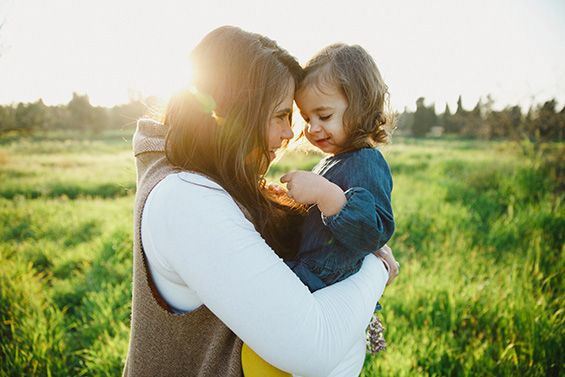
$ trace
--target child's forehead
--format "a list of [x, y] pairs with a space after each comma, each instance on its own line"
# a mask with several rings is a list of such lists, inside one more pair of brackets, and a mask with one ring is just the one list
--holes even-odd
[[312, 69], [306, 68], [306, 75], [303, 79], [299, 87], [300, 88], [305, 88], [314, 86], [322, 90], [326, 87], [331, 87], [337, 84], [336, 74], [332, 68], [332, 66], [329, 62], [325, 64]]
[[308, 102], [320, 100], [327, 100], [336, 97], [340, 96], [341, 93], [339, 88], [336, 84], [330, 83], [319, 84], [315, 83], [311, 83], [306, 85], [302, 86], [296, 94], [296, 100], [299, 105], [304, 102]]

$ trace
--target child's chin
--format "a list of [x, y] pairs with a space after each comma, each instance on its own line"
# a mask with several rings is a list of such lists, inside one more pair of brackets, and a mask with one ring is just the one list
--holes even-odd
[[330, 154], [335, 154], [339, 153], [340, 149], [334, 145], [327, 143], [329, 144], [325, 146], [322, 148], [318, 148], [321, 150], [325, 153]]

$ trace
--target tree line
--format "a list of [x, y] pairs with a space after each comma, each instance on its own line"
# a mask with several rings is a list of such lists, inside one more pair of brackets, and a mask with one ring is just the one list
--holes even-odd
[[0, 106], [0, 135], [12, 132], [27, 134], [38, 131], [61, 130], [78, 130], [98, 133], [107, 130], [115, 130], [133, 126], [141, 116], [155, 113], [158, 106], [155, 98], [150, 97], [144, 99], [140, 97], [130, 99], [129, 103], [115, 106], [110, 108], [104, 107], [92, 106], [88, 96], [73, 93], [72, 99], [66, 105], [48, 106], [40, 99], [35, 102]]
[[406, 110], [398, 115], [396, 127], [399, 133], [420, 137], [429, 136], [456, 135], [471, 138], [488, 139], [508, 139], [519, 140], [527, 138], [533, 141], [563, 141], [565, 134], [565, 106], [559, 111], [557, 101], [552, 99], [540, 104], [530, 106], [525, 113], [519, 105], [509, 106], [497, 111], [493, 109], [494, 102], [491, 96], [487, 96], [484, 102], [481, 98], [472, 110], [467, 110], [463, 107], [461, 95], [459, 96], [456, 109], [453, 113], [447, 103], [443, 113], [436, 114], [435, 105], [426, 106], [424, 97], [420, 97], [416, 102], [416, 109], [413, 113]]
[[[453, 113], [447, 103], [443, 112], [437, 115], [434, 104], [427, 106], [423, 97], [416, 100], [416, 109], [413, 113], [405, 110], [397, 116], [396, 126], [398, 134], [410, 135], [418, 137], [452, 135], [471, 138], [490, 139], [522, 139], [527, 138], [533, 141], [563, 141], [565, 134], [565, 105], [560, 111], [556, 100], [552, 99], [540, 104], [531, 106], [526, 112], [519, 106], [508, 106], [501, 110], [493, 110], [493, 97], [487, 96], [486, 101], [480, 100], [472, 110], [465, 110], [460, 96], [457, 102], [457, 108]], [[129, 103], [108, 108], [92, 106], [87, 95], [74, 94], [67, 105], [46, 106], [41, 99], [35, 102], [0, 106], [0, 135], [8, 132], [29, 133], [36, 131], [59, 130], [81, 130], [95, 133], [107, 130], [121, 129], [135, 124], [136, 120], [144, 115], [159, 113], [156, 98], [132, 98]]]

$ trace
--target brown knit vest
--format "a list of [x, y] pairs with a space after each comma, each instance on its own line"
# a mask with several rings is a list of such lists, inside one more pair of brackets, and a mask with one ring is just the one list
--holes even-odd
[[134, 138], [134, 152], [136, 157], [137, 177], [137, 188], [134, 211], [133, 280], [132, 311], [129, 349], [123, 375], [129, 377], [152, 376], [187, 376], [242, 377], [241, 360], [241, 352], [242, 342], [229, 328], [204, 305], [192, 312], [179, 315], [172, 312], [154, 287], [145, 261], [145, 257], [141, 242], [141, 216], [147, 197], [156, 184], [174, 171], [166, 159], [164, 152], [165, 125], [145, 119], [139, 121]]

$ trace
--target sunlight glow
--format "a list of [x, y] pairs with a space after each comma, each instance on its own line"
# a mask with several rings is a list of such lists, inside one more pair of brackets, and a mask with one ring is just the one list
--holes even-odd
[[[392, 108], [402, 111], [405, 105], [413, 109], [416, 98], [423, 96], [440, 111], [447, 101], [452, 108], [461, 93], [465, 108], [472, 108], [480, 97], [491, 93], [499, 107], [518, 103], [525, 105], [555, 97], [561, 102], [565, 101], [565, 73], [561, 67], [565, 57], [565, 45], [561, 42], [565, 34], [565, 2], [546, 0], [480, 0], [455, 2], [440, 0], [431, 3], [406, 0], [386, 1], [354, 1], [346, 7], [338, 0], [300, 2], [289, 0], [285, 5], [285, 17], [272, 3], [253, 0], [232, 1], [218, 0], [197, 3], [178, 0], [164, 0], [160, 2], [113, 1], [109, 0], [87, 1], [59, 0], [55, 2], [36, 0], [0, 2], [0, 60], [0, 103], [29, 102], [42, 98], [46, 104], [67, 103], [75, 92], [88, 94], [93, 105], [109, 106], [128, 101], [131, 92], [168, 99], [172, 93], [189, 86], [193, 74], [188, 64], [188, 54], [206, 33], [221, 25], [231, 24], [265, 35], [275, 40], [303, 63], [319, 49], [333, 42], [357, 43], [366, 48], [375, 59], [390, 89]], [[324, 22], [312, 22], [313, 15]]]

